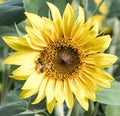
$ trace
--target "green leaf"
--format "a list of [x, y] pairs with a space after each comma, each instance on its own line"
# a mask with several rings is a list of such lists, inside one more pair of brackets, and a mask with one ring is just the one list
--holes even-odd
[[46, 2], [50, 0], [23, 0], [24, 6], [26, 12], [31, 12], [32, 13], [39, 14], [41, 16], [48, 16], [48, 8]]
[[8, 26], [10, 27], [6, 26], [0, 26], [0, 37], [4, 36], [7, 35], [5, 36], [9, 35], [13, 36], [17, 36], [17, 32], [14, 26]]
[[119, 17], [120, 17], [120, 0], [112, 0], [112, 1], [111, 5], [109, 9], [108, 18]]
[[25, 102], [25, 101], [18, 98], [15, 92], [11, 91], [2, 103], [0, 107], [0, 115], [3, 116], [14, 116], [12, 115], [17, 114], [26, 110], [27, 106], [27, 102]]
[[97, 6], [96, 5], [94, 1], [95, 0], [88, 0], [88, 10], [91, 10], [89, 11], [94, 12]]
[[29, 111], [31, 110], [27, 110], [24, 112], [14, 115], [12, 116], [49, 116], [48, 113], [47, 113], [43, 110], [34, 110], [36, 109], [33, 110]]
[[103, 88], [102, 91], [101, 91], [97, 93], [96, 94], [97, 98], [97, 102], [106, 104], [111, 105], [120, 105], [120, 82], [112, 82], [111, 84], [111, 88]]
[[19, 88], [17, 88], [13, 91], [11, 91], [1, 104], [0, 109], [0, 116], [36, 116], [34, 115], [38, 116], [36, 115], [44, 116], [48, 116], [48, 112], [46, 111], [46, 107], [45, 107], [46, 105], [45, 100], [42, 101], [38, 104], [32, 105], [31, 102], [33, 98], [32, 97], [28, 99], [22, 100], [24, 99], [19, 99], [18, 96], [18, 94], [17, 94], [19, 90]]
[[120, 75], [120, 62], [119, 64], [113, 73], [115, 77], [119, 77]]
[[56, 7], [57, 5], [57, 7], [59, 10], [61, 14], [62, 15], [65, 7], [67, 3], [67, 1], [65, 0], [53, 0], [52, 2]]
[[3, 40], [2, 37], [3, 36], [11, 36], [9, 35], [13, 36], [17, 36], [17, 33], [14, 27], [15, 26], [8, 26], [10, 27], [6, 26], [0, 26], [0, 47], [6, 46], [6, 45]]
[[[27, 114], [22, 114], [12, 115], [15, 116], [35, 116], [35, 114], [34, 113], [30, 114], [29, 113]], [[38, 114], [38, 116], [39, 116], [39, 115]]]
[[51, 3], [55, 5], [59, 10], [61, 14], [62, 15], [64, 11], [65, 7], [67, 4], [67, 3], [71, 4], [73, 0], [52, 0]]
[[[17, 114], [12, 116], [35, 116], [35, 114], [33, 113], [31, 114], [27, 113], [29, 114]], [[38, 114], [38, 116], [39, 116], [39, 115]]]
[[45, 16], [48, 17], [48, 12], [49, 14], [48, 10], [49, 10], [47, 5], [46, 2], [50, 2], [56, 6], [57, 6], [60, 11], [61, 14], [63, 14], [64, 9], [67, 3], [71, 3], [73, 1], [71, 0], [51, 0], [53, 1], [49, 0], [23, 0], [24, 6], [26, 12], [29, 12], [37, 14], [41, 16]]
[[[25, 30], [23, 26], [22, 28], [22, 23], [18, 23], [20, 24], [18, 26], [15, 22], [15, 27], [18, 34], [18, 36], [24, 36], [25, 34]], [[19, 29], [23, 28], [22, 29], [22, 30]]]
[[0, 25], [4, 26], [9, 25], [7, 26], [12, 25], [16, 22], [17, 23], [18, 23], [25, 19], [26, 17], [24, 14], [24, 10], [22, 2], [22, 0], [17, 0], [19, 1], [16, 0], [14, 0], [10, 2], [6, 2], [5, 4], [0, 5]]
[[120, 116], [120, 106], [116, 105], [118, 106], [113, 105], [109, 105], [107, 106], [106, 107], [105, 112], [105, 116]]
[[[71, 4], [73, 0], [66, 0], [66, 3], [70, 3]], [[78, 1], [79, 0], [77, 0], [77, 1]]]
[[35, 116], [35, 113], [31, 111], [32, 112], [26, 111], [18, 114], [12, 115], [15, 116]]

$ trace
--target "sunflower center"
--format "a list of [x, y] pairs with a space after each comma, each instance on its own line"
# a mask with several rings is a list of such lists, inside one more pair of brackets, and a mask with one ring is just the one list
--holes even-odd
[[[74, 75], [78, 74], [81, 69], [81, 66], [83, 62], [82, 60], [84, 56], [82, 52], [81, 53], [81, 48], [77, 46], [78, 45], [71, 40], [72, 39], [66, 39], [62, 38], [60, 39], [50, 43], [42, 52], [41, 54], [41, 58], [43, 62], [45, 69], [44, 67], [44, 71], [46, 71], [47, 76], [51, 78], [62, 78], [60, 79], [68, 78]], [[49, 65], [49, 69], [48, 67]]]
[[57, 55], [56, 53], [53, 63], [54, 61], [54, 65], [53, 66], [55, 70], [58, 74], [69, 74], [73, 73], [78, 66], [79, 62], [80, 62], [79, 57], [77, 50], [70, 47], [61, 47], [57, 48]]

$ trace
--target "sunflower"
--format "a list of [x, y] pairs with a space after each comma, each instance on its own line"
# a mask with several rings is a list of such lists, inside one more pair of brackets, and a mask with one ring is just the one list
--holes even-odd
[[74, 98], [76, 98], [82, 107], [87, 111], [89, 107], [88, 100], [96, 101], [96, 97], [95, 93], [100, 91], [100, 87], [105, 87], [110, 88], [110, 82], [115, 80], [114, 78], [102, 69], [114, 64], [113, 63], [117, 60], [116, 56], [104, 53], [103, 52], [109, 47], [111, 40], [110, 35], [100, 36], [98, 34], [98, 24], [94, 21], [94, 17], [89, 18], [89, 20], [85, 22], [84, 13], [83, 9], [79, 5], [79, 12], [77, 18], [75, 18], [75, 14], [73, 9], [69, 3], [66, 6], [62, 17], [57, 7], [50, 3], [47, 3], [49, 8], [50, 8], [52, 17], [51, 18], [41, 17], [35, 14], [29, 13], [25, 13], [31, 24], [32, 25], [26, 26], [26, 30], [27, 34], [21, 37], [13, 36], [4, 36], [3, 38], [7, 45], [16, 51], [15, 53], [10, 56], [6, 59], [5, 59], [4, 63], [8, 64], [19, 65], [17, 69], [13, 71], [11, 77], [18, 80], [26, 80], [22, 88], [22, 92], [20, 94], [20, 98], [27, 98], [34, 95], [37, 95], [35, 99], [31, 104], [37, 104], [46, 97], [46, 103], [47, 109], [51, 114], [57, 101], [61, 105], [65, 100], [65, 102], [69, 109], [72, 109], [74, 102]]
[[3, 2], [3, 0], [0, 0], [0, 4], [4, 3]]
[[[106, 27], [102, 27], [103, 25], [102, 24], [105, 19], [108, 12], [108, 8], [106, 2], [104, 1], [101, 5], [98, 10], [100, 13], [101, 14], [95, 14], [95, 16], [94, 16], [96, 21], [97, 21], [98, 24], [100, 29], [102, 30], [100, 31], [105, 31], [109, 29]], [[98, 8], [99, 3], [100, 5], [101, 0], [94, 0], [95, 3]]]

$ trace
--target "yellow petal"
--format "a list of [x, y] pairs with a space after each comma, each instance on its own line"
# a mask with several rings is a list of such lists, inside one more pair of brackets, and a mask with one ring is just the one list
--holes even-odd
[[101, 36], [94, 39], [90, 41], [85, 45], [83, 46], [86, 51], [87, 55], [88, 54], [99, 52], [105, 51], [109, 46], [111, 41], [111, 39], [109, 35], [104, 35], [106, 36]]
[[[75, 32], [74, 31], [74, 29], [72, 33], [73, 34], [72, 36], [73, 41], [77, 42], [80, 46], [83, 45], [84, 45], [90, 41], [94, 39], [95, 39], [98, 34], [98, 24], [96, 23], [95, 22], [92, 26], [91, 24], [89, 25], [86, 24], [82, 25], [78, 24], [77, 29], [76, 27], [76, 32]], [[92, 24], [92, 17], [90, 21]], [[75, 33], [74, 34], [73, 33], [73, 32]]]
[[[96, 23], [92, 28], [92, 29], [85, 33], [85, 32], [81, 34], [80, 33], [80, 37], [78, 34], [78, 40], [76, 37], [77, 40], [77, 44], [78, 42], [80, 46], [83, 46], [89, 43], [89, 41], [90, 41], [96, 38], [96, 37], [98, 33], [98, 24]], [[83, 35], [82, 36], [82, 34], [83, 34]]]
[[[93, 67], [93, 66], [87, 66], [87, 67], [83, 68], [90, 73], [94, 75], [95, 74], [95, 76], [94, 76], [95, 78], [99, 78], [100, 77], [100, 79], [108, 80], [108, 81], [114, 81], [114, 78], [108, 73], [107, 72], [101, 69], [98, 68], [96, 67]], [[88, 67], [88, 68], [87, 68]], [[87, 69], [86, 68], [87, 68]]]
[[59, 104], [62, 105], [64, 101], [64, 93], [63, 84], [62, 80], [57, 79], [56, 81], [55, 92], [55, 97]]
[[[71, 89], [74, 94], [78, 93], [79, 92], [80, 93], [82, 98], [85, 99], [83, 98], [88, 98], [92, 100], [93, 101], [95, 101], [96, 100], [95, 91], [91, 91], [89, 88], [88, 89], [86, 85], [83, 85], [83, 82], [78, 81], [78, 82], [74, 80], [76, 79], [69, 79], [68, 82]], [[82, 85], [82, 86], [81, 87], [81, 85]]]
[[49, 103], [47, 103], [47, 108], [49, 113], [53, 113], [52, 112], [55, 106], [56, 102], [56, 100], [54, 99]]
[[85, 26], [89, 27], [89, 29], [96, 24], [94, 16], [92, 17], [90, 17], [85, 24]]
[[25, 51], [24, 50], [21, 52], [17, 52], [5, 59], [3, 63], [8, 64], [22, 65], [23, 64], [32, 62], [36, 60], [36, 57], [37, 59], [40, 55], [40, 53], [39, 52], [31, 51], [33, 50]]
[[71, 90], [70, 91], [70, 87], [67, 80], [65, 78], [64, 82], [64, 86], [65, 100], [67, 105], [69, 109], [72, 109], [74, 101], [73, 94]]
[[115, 80], [114, 79], [109, 73], [108, 73], [98, 68], [90, 66], [88, 66], [84, 68], [85, 74], [89, 76], [90, 78], [94, 78], [93, 79], [96, 83], [97, 84], [101, 86], [109, 88], [110, 86], [110, 82]]
[[32, 62], [30, 63], [28, 63], [24, 64], [12, 72], [13, 75], [20, 76], [28, 76], [29, 75], [36, 70], [36, 63]]
[[27, 90], [32, 89], [39, 88], [39, 87], [43, 80], [45, 76], [45, 73], [42, 73], [40, 74], [36, 72], [33, 72], [28, 78], [24, 84], [22, 88], [23, 90]]
[[[45, 40], [47, 43], [48, 45], [51, 41], [52, 40], [55, 38], [51, 39], [53, 34], [52, 35], [52, 31], [49, 29], [47, 30], [42, 31], [42, 34], [45, 39]], [[46, 26], [47, 26], [47, 25], [46, 24]], [[54, 37], [54, 36], [53, 35], [53, 37]]]
[[25, 83], [22, 88], [24, 90], [20, 93], [19, 97], [20, 95], [20, 98], [27, 98], [35, 94], [39, 91], [40, 86], [45, 74], [44, 73], [40, 75], [36, 72], [34, 72], [34, 73], [30, 75], [30, 76]]
[[75, 95], [78, 101], [82, 107], [86, 110], [88, 110], [88, 101], [85, 97], [85, 91], [81, 88], [82, 89], [78, 88], [78, 87], [73, 79], [69, 79], [68, 82], [69, 85], [72, 91]]
[[71, 38], [74, 40], [76, 40], [80, 37], [78, 37], [81, 30], [80, 31], [81, 25], [80, 21], [79, 23], [75, 24], [71, 32]]
[[78, 91], [77, 85], [76, 84], [74, 80], [75, 79], [70, 78], [72, 79], [68, 79], [68, 82], [69, 86], [73, 93], [76, 93], [74, 92]]
[[[60, 38], [59, 32], [57, 31], [57, 25], [55, 25], [55, 23], [51, 20], [45, 17], [42, 17], [43, 20], [44, 20], [44, 30], [42, 31], [42, 33], [46, 33], [48, 39], [49, 38], [49, 42], [51, 40], [51, 41], [55, 41], [56, 40], [56, 38]], [[46, 30], [45, 32], [44, 30]], [[47, 39], [45, 38], [45, 39]], [[48, 41], [48, 40], [47, 41]], [[48, 42], [47, 43], [48, 43]]]
[[17, 80], [25, 80], [29, 77], [27, 76], [21, 76], [11, 75], [13, 76], [8, 76]]
[[[84, 90], [82, 89], [84, 88], [79, 89], [79, 88], [74, 80], [75, 79], [68, 79], [68, 83], [70, 88], [73, 93], [80, 92]], [[82, 96], [86, 95], [84, 93], [84, 92], [83, 92]]]
[[[93, 23], [94, 17], [91, 17], [85, 24], [81, 24], [79, 20], [78, 22], [75, 26], [78, 25], [76, 29], [77, 31], [75, 32], [78, 32], [73, 34], [75, 34], [73, 38], [71, 39], [75, 40], [75, 41], [80, 39], [81, 41], [81, 37], [87, 33], [89, 33], [89, 32], [93, 26], [94, 27], [97, 27], [95, 26], [96, 24], [97, 23]], [[75, 28], [76, 27], [74, 27], [74, 28]], [[74, 30], [74, 29], [73, 28], [73, 30]], [[73, 33], [73, 32], [72, 31], [72, 33]]]
[[30, 97], [35, 94], [36, 94], [36, 91], [33, 89], [29, 90], [24, 90], [20, 93], [19, 97], [22, 98], [26, 98]]
[[81, 94], [83, 93], [77, 92], [76, 91], [75, 95], [78, 101], [82, 107], [86, 110], [88, 110], [89, 106], [88, 101], [88, 99], [84, 97], [83, 98]]
[[37, 29], [41, 28], [42, 30], [43, 26], [43, 25], [41, 17], [35, 14], [31, 13], [25, 12], [25, 14], [34, 28], [39, 28]]
[[106, 88], [110, 88], [111, 86], [110, 82], [107, 80], [101, 80], [97, 79], [96, 82], [97, 84], [101, 86]]
[[56, 80], [54, 79], [49, 79], [46, 87], [46, 92], [47, 102], [49, 103], [54, 99], [55, 93], [55, 86]]
[[13, 49], [17, 51], [20, 51], [25, 50], [23, 51], [31, 49], [27, 42], [24, 38], [20, 37], [12, 36], [3, 36], [3, 40], [5, 41], [7, 45], [11, 47]]
[[47, 83], [48, 82], [48, 78], [44, 78], [40, 86], [39, 91], [37, 97], [33, 103], [32, 101], [32, 104], [36, 104], [42, 100], [45, 96], [45, 92]]
[[[47, 42], [46, 42], [44, 37], [42, 35], [42, 30], [35, 29], [31, 27], [26, 26], [26, 28], [27, 34], [32, 42], [34, 42], [35, 45], [40, 46], [44, 46], [42, 47], [46, 46]], [[37, 42], [38, 42], [38, 43], [37, 44]]]
[[[80, 38], [78, 37], [82, 30], [82, 28], [81, 30], [82, 26], [80, 26], [84, 24], [84, 12], [82, 7], [79, 7], [79, 16], [78, 16], [74, 26], [71, 32], [71, 36], [73, 40], [77, 38], [77, 37]], [[85, 31], [84, 30], [84, 32], [85, 32]]]
[[97, 53], [99, 54], [89, 55], [90, 56], [86, 57], [85, 62], [89, 64], [89, 65], [93, 65], [99, 67], [100, 68], [104, 68], [108, 67], [114, 63], [115, 61], [116, 63], [117, 58], [118, 60], [117, 56], [103, 53]]
[[84, 91], [85, 95], [85, 97], [86, 97], [93, 101], [96, 101], [96, 98], [95, 93], [97, 90], [96, 91], [94, 90], [90, 87], [88, 86], [90, 85], [86, 85], [86, 84], [82, 79], [81, 81], [79, 77], [77, 77], [75, 78], [76, 84], [76, 86], [79, 86], [76, 88], [82, 89]]
[[53, 22], [55, 22], [56, 27], [57, 25], [57, 31], [58, 29], [57, 33], [58, 32], [60, 36], [61, 32], [61, 16], [59, 11], [57, 7], [52, 4], [47, 2], [48, 5], [51, 11], [52, 16], [53, 20]]
[[41, 50], [42, 48], [47, 46], [47, 44], [45, 40], [45, 38], [44, 40], [42, 34], [36, 32], [36, 30], [30, 27], [26, 27], [26, 30], [28, 34], [29, 35], [25, 36], [25, 37], [31, 47], [36, 49], [37, 50]]
[[85, 73], [82, 73], [82, 74], [78, 76], [81, 82], [85, 84], [86, 86], [90, 87], [91, 91], [96, 91], [94, 92], [99, 91], [99, 89], [96, 84], [96, 83], [93, 78], [92, 78]]
[[77, 20], [79, 22], [82, 24], [84, 23], [85, 19], [85, 15], [82, 7], [80, 5], [79, 7], [79, 14]]
[[63, 14], [63, 21], [62, 19], [63, 27], [63, 33], [65, 37], [66, 38], [70, 37], [71, 31], [74, 25], [75, 19], [73, 8], [69, 5], [71, 4], [67, 4]]

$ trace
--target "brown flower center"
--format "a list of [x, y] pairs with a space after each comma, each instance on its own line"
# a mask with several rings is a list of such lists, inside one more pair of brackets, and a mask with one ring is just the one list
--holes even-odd
[[38, 69], [41, 73], [45, 71], [47, 76], [51, 78], [62, 78], [60, 79], [69, 78], [75, 76], [79, 73], [80, 73], [81, 67], [83, 63], [84, 55], [82, 52], [81, 47], [79, 46], [70, 39], [66, 39], [62, 38], [60, 39], [50, 43], [41, 53], [41, 55], [42, 63], [38, 65]]
[[53, 62], [54, 62], [53, 66], [55, 70], [58, 74], [69, 74], [73, 73], [78, 66], [80, 62], [79, 56], [77, 50], [70, 48], [72, 47], [66, 47], [68, 48], [64, 47], [61, 47], [57, 48], [57, 54], [56, 54]]

